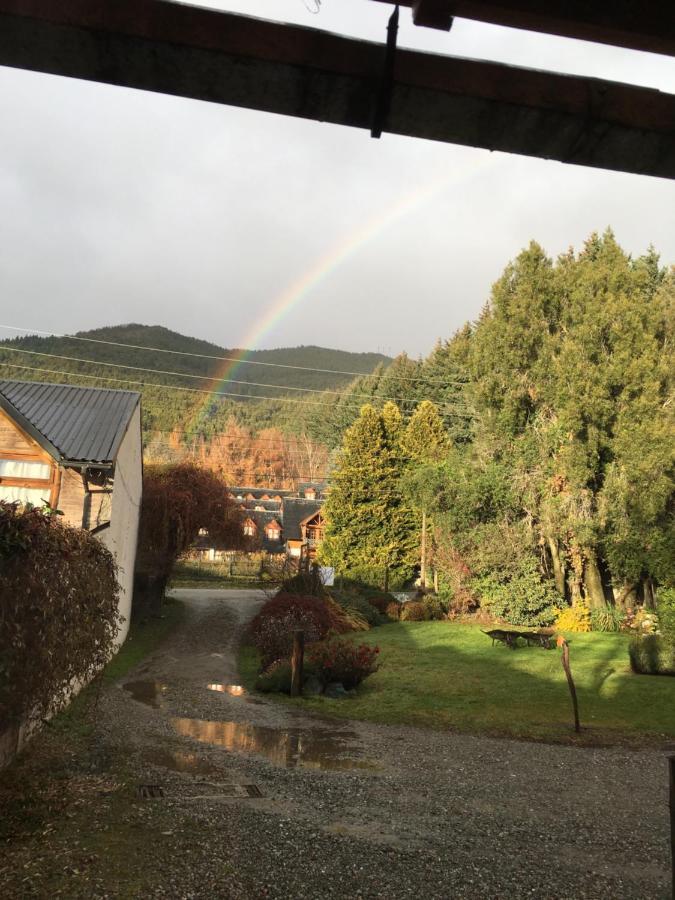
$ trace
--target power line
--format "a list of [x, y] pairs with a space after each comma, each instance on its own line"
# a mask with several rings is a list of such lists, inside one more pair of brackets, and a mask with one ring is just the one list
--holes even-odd
[[[252, 382], [220, 377], [145, 368], [138, 366], [110, 362], [94, 359], [86, 359], [14, 347], [4, 347], [0, 344], [0, 352], [14, 352], [92, 365], [109, 367], [140, 372], [145, 372], [176, 377], [190, 378], [202, 381], [207, 380], [218, 382], [226, 382], [234, 384], [308, 393], [336, 395], [340, 397], [344, 396], [344, 391], [325, 389], [308, 388], [285, 385]], [[417, 404], [423, 401], [414, 398], [378, 396], [378, 400]], [[349, 394], [348, 397], [362, 397], [373, 399], [371, 395], [365, 394]]]
[[[280, 397], [270, 397], [262, 395], [249, 395], [230, 392], [202, 389], [124, 379], [99, 375], [91, 375], [79, 372], [46, 369], [39, 367], [7, 363], [0, 361], [0, 366], [22, 370], [40, 372], [46, 374], [65, 376], [72, 378], [83, 378], [116, 382], [122, 384], [132, 385], [136, 387], [159, 388], [163, 390], [171, 390], [186, 393], [206, 394], [212, 397], [229, 397], [247, 400], [267, 400], [276, 402], [291, 403], [324, 407], [324, 403], [307, 399]], [[443, 415], [461, 418], [471, 418], [471, 414], [446, 412]], [[359, 408], [364, 404], [356, 403]], [[376, 400], [379, 398], [370, 398]]]
[[[270, 447], [275, 447], [284, 453], [285, 459], [303, 459], [305, 455], [302, 450], [296, 451], [294, 447], [291, 451], [285, 451], [283, 445], [274, 441], [265, 439], [251, 438], [249, 449], [251, 452], [255, 450], [255, 446], [259, 443], [267, 443]], [[186, 448], [188, 452], [193, 452], [188, 445], [181, 445], [177, 448], [173, 447], [169, 441], [151, 437], [154, 434], [166, 434], [170, 435], [175, 432], [158, 429], [154, 429], [149, 433], [150, 439], [146, 441], [145, 446], [149, 446], [153, 442], [172, 450]], [[416, 461], [417, 458], [406, 454], [396, 453], [396, 459], [403, 461]], [[192, 434], [189, 430], [184, 430], [176, 429], [179, 433]], [[313, 447], [327, 447], [327, 445], [323, 444], [315, 443]], [[336, 450], [340, 453], [341, 449], [339, 446]], [[247, 441], [244, 437], [241, 441]], [[328, 450], [329, 455], [332, 451]], [[214, 437], [218, 437], [217, 433]], [[304, 464], [308, 460], [304, 460]]]
[[[59, 338], [66, 338], [80, 341], [139, 350], [170, 354], [250, 365], [256, 365], [328, 374], [344, 375], [362, 378], [379, 378], [382, 376], [372, 373], [354, 372], [310, 367], [245, 359], [238, 357], [218, 356], [178, 350], [137, 345], [99, 339], [88, 338], [80, 335], [62, 334], [15, 326], [0, 324], [0, 328], [8, 330]], [[422, 376], [406, 376], [400, 375], [398, 379], [408, 381], [419, 381], [427, 383], [436, 383], [444, 385], [466, 385], [461, 381], [448, 381], [444, 379], [432, 379]]]

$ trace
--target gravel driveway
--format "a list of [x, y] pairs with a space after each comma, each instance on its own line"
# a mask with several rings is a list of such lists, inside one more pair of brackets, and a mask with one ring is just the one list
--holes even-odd
[[[265, 599], [259, 591], [179, 590], [174, 594], [188, 605], [187, 622], [154, 654], [103, 696], [97, 738], [100, 754], [123, 754], [133, 778], [164, 796], [137, 802], [129, 812], [158, 831], [147, 861], [152, 875], [143, 896], [172, 897], [381, 898], [665, 898], [669, 896], [669, 847], [666, 762], [663, 753], [564, 747], [315, 718], [262, 697], [251, 697], [237, 687], [235, 652], [239, 632]], [[121, 896], [110, 884], [98, 896]]]

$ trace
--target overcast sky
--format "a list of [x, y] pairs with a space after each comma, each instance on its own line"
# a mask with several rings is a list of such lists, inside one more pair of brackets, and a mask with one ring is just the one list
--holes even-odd
[[[468, 319], [475, 318], [504, 266], [534, 237], [554, 256], [610, 224], [624, 248], [638, 255], [652, 242], [666, 263], [675, 262], [675, 182], [590, 169], [385, 134], [378, 142], [362, 131], [119, 88], [0, 68], [0, 288], [2, 323], [61, 333], [132, 321], [164, 326], [229, 347], [240, 346], [253, 334], [260, 348], [316, 344], [347, 349], [424, 354]], [[675, 93], [675, 63], [672, 59], [457, 20], [450, 34], [412, 27], [409, 10], [402, 10], [399, 45], [632, 82]], [[382, 41], [391, 7], [368, 0], [325, 0], [314, 16], [315, 0], [233, 0], [203, 4]], [[297, 303], [263, 334], [259, 329], [273, 305], [310, 271], [323, 273]]]

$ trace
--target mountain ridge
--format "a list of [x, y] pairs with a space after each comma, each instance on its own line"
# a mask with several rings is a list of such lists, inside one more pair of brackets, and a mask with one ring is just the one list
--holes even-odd
[[[341, 390], [352, 381], [355, 373], [368, 374], [378, 367], [386, 367], [392, 359], [380, 353], [357, 353], [312, 345], [246, 351], [246, 359], [236, 360], [242, 349], [229, 349], [203, 339], [184, 335], [165, 327], [127, 323], [83, 331], [65, 337], [28, 335], [0, 340], [0, 371], [2, 377], [19, 380], [46, 381], [141, 390], [144, 398], [145, 428], [171, 429], [194, 419], [195, 410], [200, 411], [200, 424], [211, 430], [230, 415], [249, 424], [259, 423], [264, 428], [281, 415], [283, 409], [291, 406], [286, 398], [307, 398], [317, 391]], [[208, 399], [210, 389], [235, 396]], [[233, 362], [212, 357], [232, 357]], [[201, 408], [210, 405], [205, 414]]]

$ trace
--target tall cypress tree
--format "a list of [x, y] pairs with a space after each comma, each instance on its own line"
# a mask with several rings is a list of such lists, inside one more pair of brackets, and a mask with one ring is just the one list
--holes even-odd
[[381, 413], [369, 405], [364, 406], [358, 419], [346, 432], [324, 511], [327, 521], [326, 533], [320, 551], [321, 561], [336, 568], [339, 574], [360, 579], [379, 586], [392, 585], [403, 582], [412, 574], [416, 552], [415, 516], [403, 500], [400, 485], [402, 454], [400, 443], [402, 424], [400, 413], [394, 404], [387, 404]]

